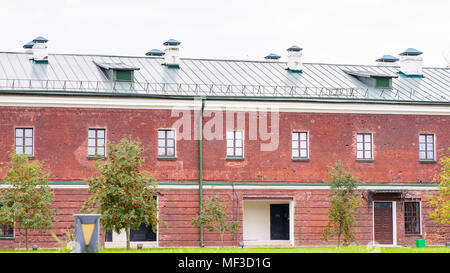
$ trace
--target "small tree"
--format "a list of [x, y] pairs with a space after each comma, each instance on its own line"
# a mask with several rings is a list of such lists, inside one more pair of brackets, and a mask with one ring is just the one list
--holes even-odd
[[354, 227], [357, 223], [355, 219], [355, 215], [358, 210], [358, 206], [360, 205], [360, 198], [359, 200], [360, 193], [357, 189], [358, 185], [358, 179], [352, 176], [349, 171], [346, 171], [339, 160], [330, 170], [331, 181], [326, 182], [330, 187], [329, 198], [330, 206], [328, 214], [329, 218], [327, 226], [323, 233], [324, 240], [328, 241], [329, 238], [337, 236], [338, 242], [338, 248], [340, 245], [341, 237], [343, 237], [344, 244], [348, 244], [351, 242], [355, 241], [355, 231]]
[[438, 189], [439, 195], [434, 198], [430, 196], [428, 197], [430, 201], [429, 202], [430, 207], [436, 208], [428, 214], [436, 222], [446, 225], [450, 224], [450, 156], [444, 156], [440, 158], [439, 163], [441, 166], [440, 172], [434, 179], [435, 182], [439, 183]]
[[211, 232], [218, 231], [220, 236], [221, 244], [222, 248], [224, 245], [224, 236], [225, 232], [235, 233], [239, 228], [239, 223], [236, 221], [230, 221], [227, 212], [227, 208], [225, 204], [222, 204], [220, 199], [216, 196], [211, 196], [208, 201], [203, 201], [203, 209], [200, 214], [196, 218], [192, 219], [191, 224], [195, 227], [199, 227], [204, 226], [207, 230]]
[[152, 226], [154, 233], [158, 223], [166, 224], [157, 218], [158, 212], [156, 197], [158, 193], [156, 189], [156, 183], [152, 176], [146, 172], [141, 170], [144, 160], [142, 154], [144, 150], [139, 140], [133, 140], [130, 138], [124, 138], [118, 143], [108, 143], [107, 161], [97, 161], [95, 167], [98, 174], [88, 179], [89, 188], [88, 190], [91, 194], [82, 207], [82, 211], [89, 212], [93, 212], [101, 214], [101, 226], [104, 231], [115, 231], [119, 233], [124, 229], [126, 233], [126, 247], [130, 250], [130, 229], [138, 229], [142, 223]]
[[26, 249], [28, 250], [28, 234], [29, 230], [47, 230], [53, 227], [55, 209], [50, 208], [53, 202], [54, 194], [52, 190], [48, 185], [48, 174], [44, 173], [42, 163], [36, 160], [30, 162], [27, 156], [11, 153], [11, 166], [4, 179], [5, 184], [9, 186], [1, 192], [0, 209], [0, 222], [6, 225], [12, 226], [16, 223], [15, 228], [25, 230]]

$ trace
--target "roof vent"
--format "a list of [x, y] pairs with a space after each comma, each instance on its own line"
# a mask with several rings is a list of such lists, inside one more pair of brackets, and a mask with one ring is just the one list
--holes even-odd
[[273, 53], [268, 54], [265, 58], [267, 60], [272, 62], [276, 62], [282, 57], [278, 55]]
[[144, 55], [149, 56], [162, 56], [166, 53], [158, 49], [153, 49], [151, 50]]
[[31, 41], [29, 42], [24, 45], [23, 46], [24, 50], [25, 48], [25, 53], [27, 53], [31, 54], [32, 52], [32, 48], [34, 44], [34, 43], [35, 42]]
[[182, 43], [174, 39], [170, 39], [164, 43], [162, 45], [166, 46], [164, 58], [165, 59], [165, 63], [164, 64], [169, 68], [179, 68], [179, 45]]
[[302, 48], [299, 47], [295, 45], [294, 45], [287, 49], [288, 53], [288, 57], [287, 70], [292, 72], [301, 73], [302, 73], [302, 61], [301, 63]]
[[399, 59], [393, 56], [389, 55], [383, 55], [382, 57], [376, 60], [376, 61], [378, 65], [389, 66], [396, 66]]
[[48, 59], [47, 44], [48, 40], [45, 38], [41, 36], [39, 36], [32, 41], [33, 45], [32, 46], [33, 59], [35, 63], [48, 63]]
[[400, 62], [400, 70], [399, 74], [400, 74], [407, 77], [423, 77], [422, 68], [422, 64], [423, 60], [421, 56], [420, 55], [424, 53], [413, 48], [408, 48], [408, 49], [401, 53], [400, 54], [401, 57]]

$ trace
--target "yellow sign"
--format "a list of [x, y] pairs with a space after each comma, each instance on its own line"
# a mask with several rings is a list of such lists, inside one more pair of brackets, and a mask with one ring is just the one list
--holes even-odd
[[85, 242], [86, 245], [89, 245], [91, 239], [95, 226], [95, 224], [82, 224], [82, 229]]

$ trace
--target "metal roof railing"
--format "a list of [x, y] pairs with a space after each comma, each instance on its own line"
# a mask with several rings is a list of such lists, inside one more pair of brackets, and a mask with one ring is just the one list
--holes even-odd
[[[249, 85], [196, 84], [178, 83], [162, 83], [140, 82], [94, 81], [66, 80], [17, 79], [0, 79], [0, 90], [26, 90], [80, 92], [100, 92], [131, 94], [173, 95], [176, 96], [200, 96], [255, 97], [286, 97], [329, 98], [338, 98], [361, 99], [373, 98], [390, 100], [407, 99], [415, 100], [411, 96], [416, 92], [412, 89], [410, 94], [404, 94], [394, 88], [388, 89], [371, 90], [362, 88], [340, 88], [285, 86]], [[426, 101], [433, 101], [433, 97], [419, 99]]]

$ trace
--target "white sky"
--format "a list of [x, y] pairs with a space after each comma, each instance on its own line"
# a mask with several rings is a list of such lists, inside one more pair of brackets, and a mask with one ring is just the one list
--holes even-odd
[[43, 36], [49, 39], [49, 53], [104, 54], [142, 56], [152, 48], [164, 49], [162, 43], [171, 38], [181, 41], [180, 57], [196, 58], [263, 60], [264, 56], [272, 52], [282, 56], [281, 61], [286, 61], [286, 49], [295, 44], [303, 48], [303, 61], [348, 64], [373, 64], [375, 59], [385, 54], [396, 56], [409, 47], [423, 51], [424, 66], [445, 66], [443, 53], [450, 50], [450, 0], [219, 0], [171, 0], [167, 1], [123, 0], [0, 0], [0, 51], [23, 51], [22, 46], [37, 36]]

